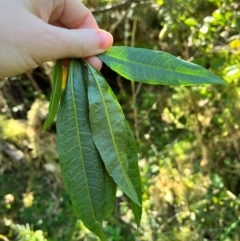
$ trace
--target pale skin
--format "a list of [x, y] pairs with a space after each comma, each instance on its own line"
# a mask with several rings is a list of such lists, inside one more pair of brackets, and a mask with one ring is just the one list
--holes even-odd
[[61, 59], [65, 59], [62, 64], [67, 68], [67, 58], [86, 58], [97, 69], [101, 68], [102, 62], [95, 56], [106, 51], [113, 44], [113, 39], [111, 34], [99, 28], [94, 18], [89, 9], [84, 6], [79, 0], [0, 0], [0, 78], [8, 77], [20, 74], [37, 67], [43, 62]]

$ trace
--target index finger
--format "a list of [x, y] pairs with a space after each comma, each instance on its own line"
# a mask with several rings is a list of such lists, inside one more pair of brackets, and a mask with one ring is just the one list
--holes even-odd
[[60, 12], [58, 8], [55, 10], [59, 13], [57, 14], [53, 14], [50, 19], [49, 23], [57, 22], [69, 29], [90, 28], [99, 28], [98, 25], [91, 12], [85, 5], [78, 0], [64, 0], [61, 6], [62, 8]]

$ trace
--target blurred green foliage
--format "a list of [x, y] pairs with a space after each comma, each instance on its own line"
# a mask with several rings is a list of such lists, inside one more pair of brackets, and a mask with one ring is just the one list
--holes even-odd
[[[229, 86], [207, 86], [185, 87], [150, 86], [132, 83], [123, 79], [104, 67], [103, 72], [115, 92], [134, 131], [138, 143], [143, 189], [143, 216], [141, 226], [138, 230], [133, 221], [133, 217], [125, 198], [119, 189], [114, 215], [103, 224], [109, 241], [147, 241], [151, 240], [172, 241], [198, 240], [207, 241], [240, 241], [240, 34], [240, 3], [236, 0], [154, 0], [145, 1], [85, 0], [84, 2], [93, 12], [100, 27], [112, 32], [116, 45], [128, 45], [165, 51], [203, 66], [227, 81]], [[43, 120], [46, 116], [48, 92], [37, 93], [28, 77], [24, 75], [6, 80], [0, 89], [0, 240], [52, 241], [59, 240], [65, 241], [96, 240], [77, 218], [62, 184], [55, 146], [55, 128], [45, 133], [41, 132]], [[41, 75], [50, 76], [51, 66], [42, 66]], [[19, 91], [14, 94], [17, 87]]]

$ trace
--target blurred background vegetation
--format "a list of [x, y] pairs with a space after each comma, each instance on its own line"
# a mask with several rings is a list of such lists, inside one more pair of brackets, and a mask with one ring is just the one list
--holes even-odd
[[[119, 189], [115, 209], [111, 218], [103, 224], [109, 241], [186, 241], [240, 241], [240, 2], [236, 0], [144, 0], [119, 1], [113, 0], [87, 0], [83, 2], [92, 10], [100, 27], [111, 32], [115, 40], [114, 44], [140, 47], [165, 51], [174, 55], [203, 66], [228, 82], [228, 86], [201, 86], [189, 87], [151, 86], [127, 81], [104, 66], [102, 72], [115, 92], [134, 131], [139, 146], [139, 159], [143, 188], [143, 214], [141, 227], [137, 229], [128, 203]], [[95, 241], [95, 237], [89, 233], [75, 215], [68, 196], [65, 191], [61, 178], [55, 144], [56, 130], [54, 124], [49, 131], [42, 133], [42, 126], [47, 114], [48, 102], [51, 91], [51, 75], [53, 63], [46, 63], [35, 70], [0, 82], [0, 240], [43, 241]]]

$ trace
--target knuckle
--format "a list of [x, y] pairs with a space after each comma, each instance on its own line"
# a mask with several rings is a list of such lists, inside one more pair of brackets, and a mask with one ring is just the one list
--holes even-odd
[[86, 41], [84, 41], [79, 33], [78, 34], [76, 30], [75, 32], [77, 36], [76, 40], [77, 38], [77, 50], [76, 48], [78, 55], [80, 55], [82, 57], [86, 57], [87, 50]]

